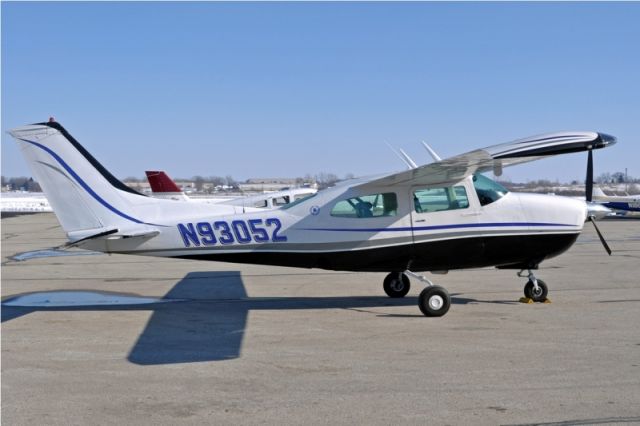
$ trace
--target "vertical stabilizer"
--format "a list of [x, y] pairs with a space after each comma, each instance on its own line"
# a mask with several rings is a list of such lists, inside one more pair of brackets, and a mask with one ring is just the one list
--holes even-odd
[[44, 192], [64, 230], [69, 235], [77, 235], [107, 228], [123, 229], [137, 227], [145, 223], [136, 211], [136, 206], [144, 203], [148, 198], [125, 185], [111, 174], [58, 123], [52, 121], [14, 129], [9, 132], [18, 142], [19, 147], [34, 175]]
[[151, 188], [153, 196], [157, 198], [180, 200], [190, 200], [185, 194], [164, 171], [145, 171], [146, 176]]

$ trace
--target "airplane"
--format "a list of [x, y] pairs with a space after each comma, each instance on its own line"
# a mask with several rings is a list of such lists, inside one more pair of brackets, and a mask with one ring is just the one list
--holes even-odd
[[601, 188], [595, 187], [593, 190], [593, 201], [613, 210], [626, 214], [635, 214], [640, 213], [640, 195], [610, 196], [604, 193]]
[[318, 191], [314, 188], [290, 188], [282, 190], [246, 196], [193, 198], [186, 195], [164, 171], [145, 171], [146, 175], [151, 187], [153, 197], [177, 200], [200, 202], [216, 204], [223, 204], [264, 208], [276, 208], [280, 206], [288, 204], [297, 200], [312, 195]]
[[[527, 278], [524, 295], [537, 302], [545, 301], [549, 287], [533, 273], [544, 260], [557, 256], [570, 248], [588, 220], [597, 228], [588, 203], [564, 197], [510, 192], [482, 174], [552, 155], [588, 151], [588, 172], [593, 170], [592, 151], [614, 145], [616, 138], [605, 133], [571, 132], [545, 134], [476, 150], [404, 171], [342, 181], [307, 198], [271, 210], [220, 204], [204, 204], [152, 198], [139, 193], [120, 182], [54, 119], [10, 131], [46, 195], [69, 241], [66, 246], [111, 253], [348, 271], [387, 272], [382, 289], [391, 298], [405, 297], [410, 288], [409, 275], [426, 285], [418, 297], [418, 308], [427, 317], [440, 317], [448, 312], [451, 302], [450, 293], [417, 272], [444, 273], [455, 269], [490, 267], [519, 270], [518, 276]], [[599, 231], [601, 242], [611, 252]]]
[[28, 213], [51, 212], [52, 210], [44, 194], [40, 193], [7, 192], [2, 192], [0, 196], [0, 211], [3, 213]]

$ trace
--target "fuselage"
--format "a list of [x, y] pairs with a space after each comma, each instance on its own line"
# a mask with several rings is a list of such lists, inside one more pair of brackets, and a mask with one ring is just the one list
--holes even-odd
[[169, 201], [155, 217], [147, 217], [146, 221], [158, 226], [160, 234], [147, 240], [136, 239], [98, 240], [87, 242], [86, 247], [107, 252], [206, 260], [354, 271], [432, 271], [491, 266], [518, 268], [535, 268], [542, 260], [561, 254], [573, 244], [583, 227], [586, 217], [585, 202], [562, 197], [508, 192], [485, 177], [470, 176], [460, 182], [432, 187], [398, 186], [361, 189], [348, 181], [301, 201], [278, 209], [217, 209], [213, 206], [196, 206], [190, 202]]

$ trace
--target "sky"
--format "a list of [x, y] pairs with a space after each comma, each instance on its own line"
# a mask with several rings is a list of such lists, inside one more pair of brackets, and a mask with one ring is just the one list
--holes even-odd
[[[116, 177], [144, 176], [144, 170], [164, 170], [174, 177], [232, 175], [237, 181], [253, 177], [294, 177], [320, 173], [361, 176], [402, 170], [404, 166], [385, 143], [405, 150], [419, 165], [432, 161], [419, 142], [427, 141], [442, 158], [540, 133], [568, 130], [601, 131], [617, 136], [616, 146], [595, 152], [595, 174], [628, 170], [630, 176], [640, 177], [640, 3], [169, 3], [165, 2], [21, 3], [1, 2], [1, 80], [2, 173], [5, 177], [31, 175], [7, 129], [55, 118]], [[577, 153], [504, 169], [504, 176], [516, 182], [543, 179], [566, 181], [585, 179], [586, 153]]]

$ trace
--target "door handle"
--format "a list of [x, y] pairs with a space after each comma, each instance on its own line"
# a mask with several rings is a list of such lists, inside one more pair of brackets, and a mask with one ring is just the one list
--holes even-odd
[[472, 216], [478, 216], [482, 214], [479, 212], [472, 212], [470, 213], [464, 213], [461, 215], [467, 217]]

